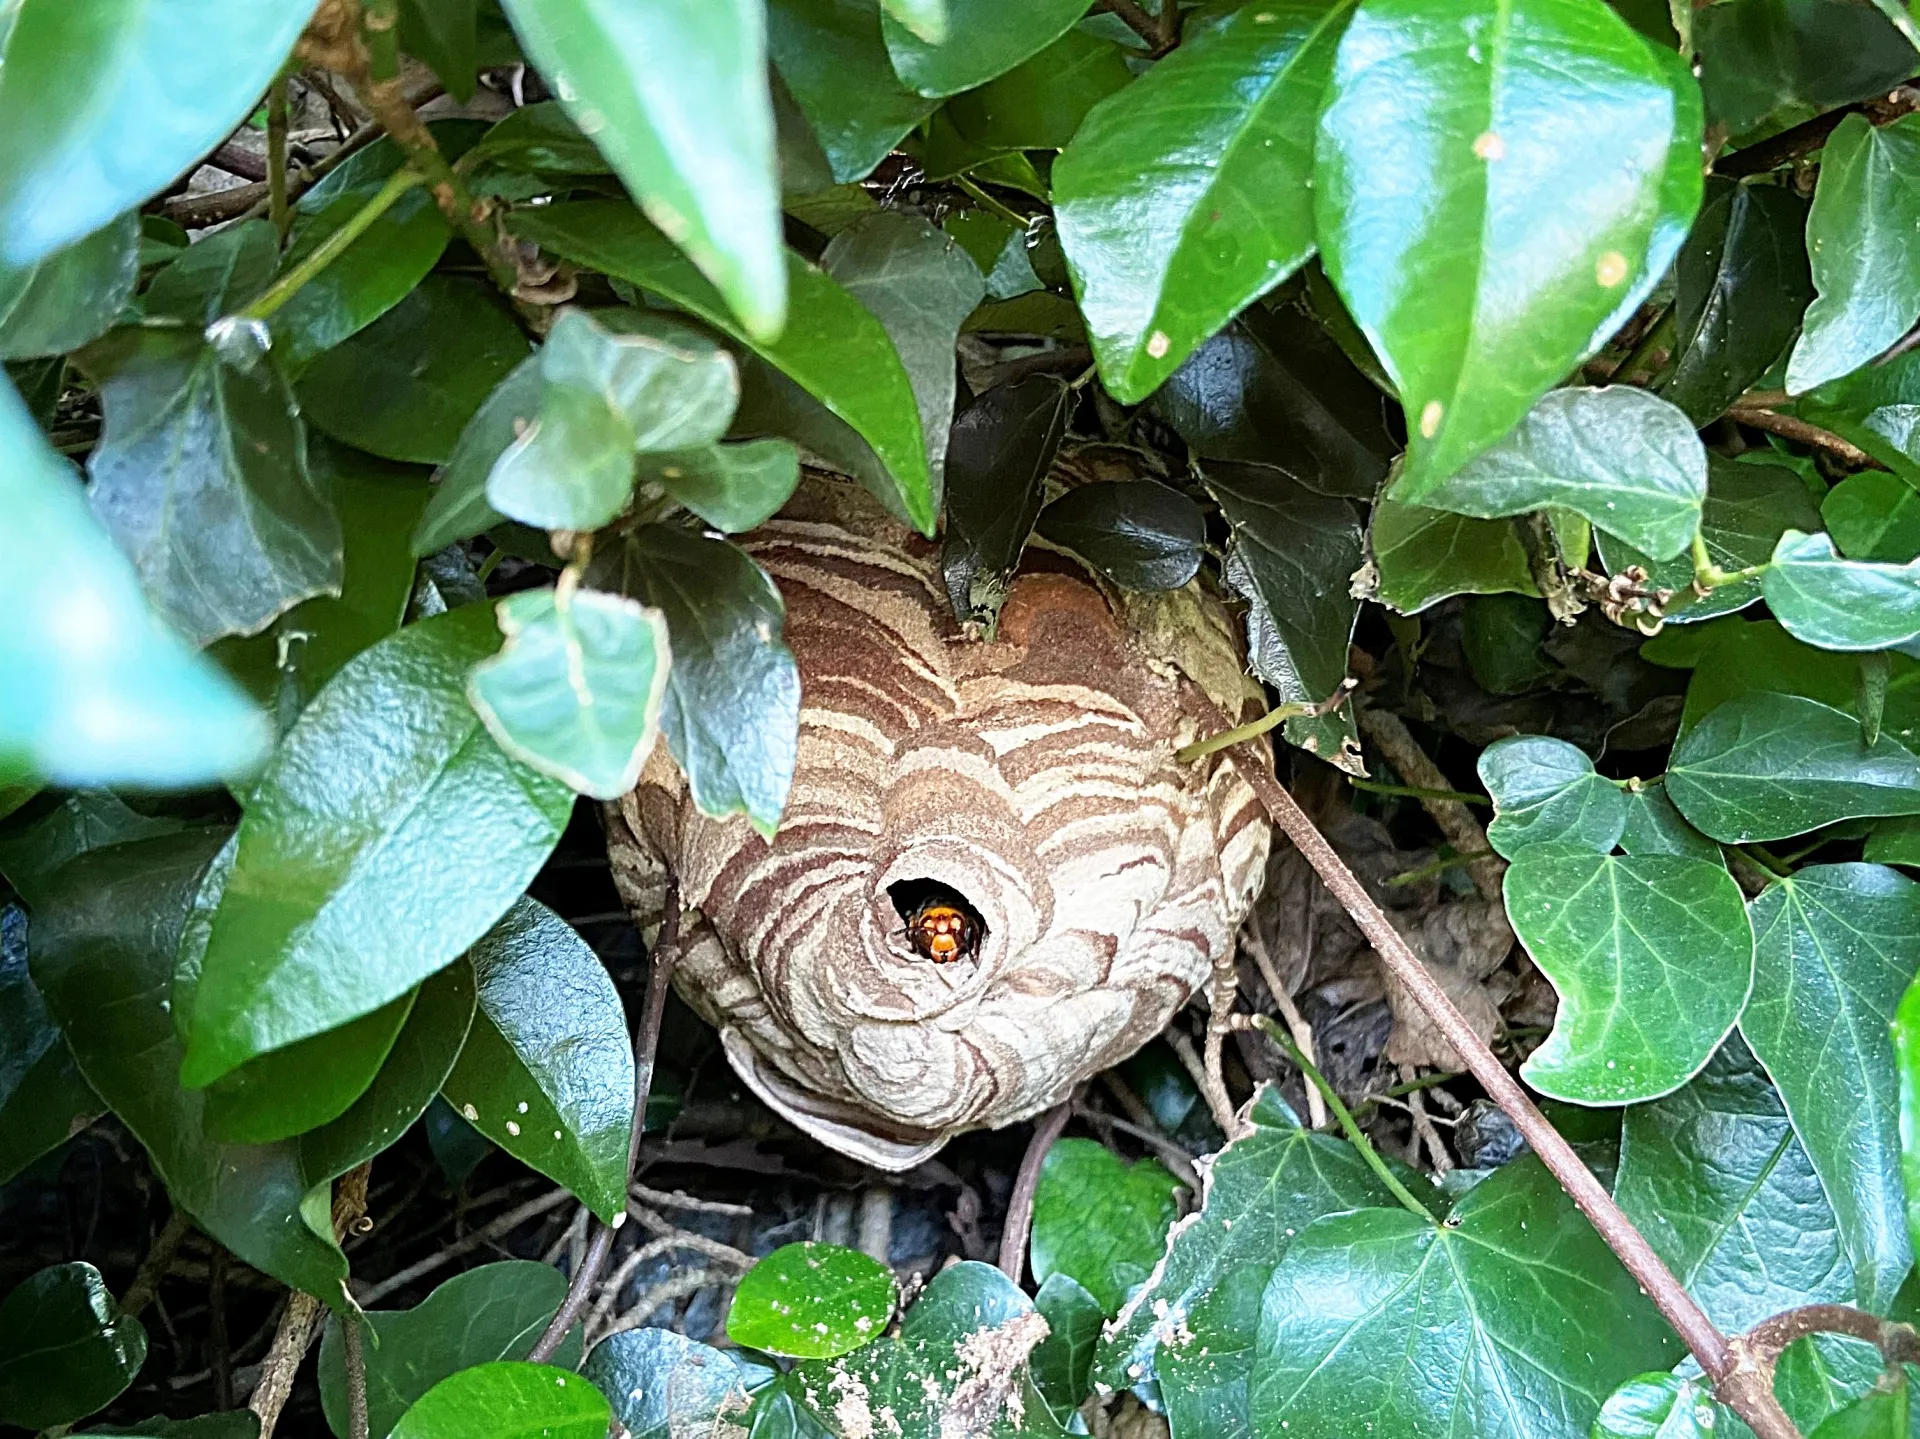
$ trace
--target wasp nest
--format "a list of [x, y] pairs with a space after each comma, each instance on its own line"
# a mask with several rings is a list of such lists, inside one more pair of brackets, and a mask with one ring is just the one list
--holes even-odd
[[[784, 513], [743, 542], [781, 587], [803, 688], [797, 769], [783, 822], [770, 845], [741, 820], [700, 815], [664, 746], [657, 748], [636, 790], [608, 810], [614, 877], [643, 931], [655, 932], [671, 873], [684, 911], [677, 991], [718, 1029], [732, 1066], [763, 1101], [830, 1146], [884, 1170], [908, 1169], [960, 1131], [1011, 1123], [1061, 1101], [1078, 1081], [1126, 1057], [1159, 1032], [1225, 956], [1260, 883], [1270, 839], [1264, 812], [1231, 755], [1180, 766], [1175, 748], [1238, 720], [1257, 693], [1245, 678], [1228, 615], [1196, 588], [1158, 596], [1117, 595], [1063, 555], [1030, 549], [991, 640], [964, 634], [950, 613], [936, 549], [847, 487], [811, 480]], [[908, 924], [924, 905], [946, 921], [965, 916], [958, 946]]]

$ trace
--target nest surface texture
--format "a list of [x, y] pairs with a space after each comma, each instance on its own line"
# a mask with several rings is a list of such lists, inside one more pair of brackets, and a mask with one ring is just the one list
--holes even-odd
[[[811, 479], [783, 513], [743, 542], [782, 590], [802, 686], [798, 760], [788, 807], [771, 844], [741, 819], [702, 816], [664, 745], [657, 747], [636, 790], [607, 810], [614, 877], [643, 931], [656, 932], [671, 874], [684, 912], [676, 990], [718, 1030], [734, 1070], [767, 1104], [828, 1145], [884, 1170], [909, 1169], [963, 1130], [1008, 1124], [1062, 1101], [1080, 1080], [1126, 1057], [1155, 1035], [1224, 959], [1261, 882], [1270, 839], [1265, 813], [1232, 753], [1179, 766], [1174, 749], [1237, 721], [1259, 694], [1245, 677], [1229, 616], [1196, 588], [1155, 597], [1117, 594], [1063, 554], [1030, 551], [991, 640], [965, 635], [950, 611], [936, 546], [905, 529], [852, 487]], [[982, 922], [977, 954], [937, 965], [913, 947], [906, 928], [907, 905], [931, 886], [959, 898]]]

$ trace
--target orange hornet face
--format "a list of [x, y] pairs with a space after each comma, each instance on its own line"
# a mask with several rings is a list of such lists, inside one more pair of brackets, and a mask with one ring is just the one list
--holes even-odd
[[977, 951], [980, 937], [978, 924], [969, 914], [955, 906], [936, 900], [927, 900], [917, 906], [907, 923], [908, 934], [915, 951], [937, 964], [951, 963], [961, 958], [971, 958]]

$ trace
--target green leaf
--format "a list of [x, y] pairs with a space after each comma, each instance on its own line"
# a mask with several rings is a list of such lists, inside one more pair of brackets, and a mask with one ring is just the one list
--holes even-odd
[[1833, 1212], [1810, 1161], [1765, 1073], [1740, 1040], [1731, 1038], [1690, 1084], [1654, 1104], [1634, 1106], [1625, 1114], [1615, 1198], [1715, 1324], [1737, 1333], [1782, 1310], [1813, 1303], [1852, 1302], [1855, 1284]]
[[74, 1262], [43, 1268], [19, 1283], [0, 1303], [0, 1421], [32, 1430], [67, 1425], [104, 1407], [131, 1384], [144, 1362], [148, 1347], [145, 1329], [135, 1317], [122, 1316], [99, 1271], [90, 1263]]
[[667, 298], [745, 344], [790, 377], [868, 442], [893, 479], [898, 503], [922, 533], [931, 533], [934, 519], [933, 492], [912, 384], [882, 324], [827, 275], [789, 255], [789, 295], [794, 321], [776, 342], [757, 342], [735, 323], [716, 290], [631, 207], [615, 201], [584, 201], [516, 212], [510, 226], [515, 234], [573, 262], [603, 271]]
[[1371, 511], [1368, 543], [1377, 579], [1373, 598], [1406, 616], [1417, 613], [1444, 599], [1458, 594], [1537, 593], [1524, 549], [1511, 523], [1475, 519], [1382, 499]]
[[999, 78], [952, 99], [938, 118], [947, 124], [968, 169], [980, 170], [996, 157], [1030, 149], [1061, 150], [1071, 142], [1089, 113], [1100, 101], [1131, 84], [1133, 76], [1120, 45], [1077, 27]]
[[[1246, 1389], [1263, 1287], [1292, 1237], [1323, 1215], [1392, 1201], [1388, 1191], [1349, 1145], [1304, 1127], [1272, 1087], [1263, 1085], [1250, 1109], [1251, 1133], [1230, 1142], [1214, 1160], [1200, 1217], [1172, 1233], [1165, 1259], [1150, 1283], [1136, 1293], [1105, 1333], [1095, 1359], [1094, 1380], [1113, 1388], [1129, 1387], [1157, 1362], [1168, 1378], [1163, 1390], [1178, 1417], [1182, 1403], [1200, 1400], [1210, 1385], [1226, 1385], [1233, 1393], [1245, 1433]], [[1184, 1323], [1205, 1342], [1170, 1345]]]
[[1756, 940], [1756, 987], [1740, 1028], [1771, 1076], [1832, 1205], [1856, 1280], [1858, 1303], [1879, 1313], [1889, 1304], [1913, 1257], [1906, 1232], [1899, 1158], [1896, 1063], [1888, 1026], [1915, 969], [1912, 936], [1920, 931], [1920, 885], [1880, 865], [1848, 864], [1809, 867], [1771, 885], [1749, 907]]
[[133, 810], [108, 790], [71, 793], [60, 805], [27, 827], [9, 826], [10, 834], [0, 845], [0, 873], [30, 907], [40, 903], [50, 880], [65, 863], [85, 852], [132, 840], [178, 833], [189, 827], [176, 819], [150, 817]]
[[1797, 401], [1797, 413], [1810, 422], [1832, 430], [1851, 441], [1912, 485], [1920, 485], [1920, 353], [1910, 351], [1881, 364], [1868, 364], [1805, 395]]
[[1155, 480], [1096, 481], [1075, 487], [1041, 510], [1035, 531], [1047, 540], [1074, 552], [1113, 583], [1125, 589], [1157, 591], [1178, 589], [1190, 582], [1198, 571], [1206, 543], [1204, 514], [1193, 499]]
[[1541, 602], [1519, 595], [1476, 595], [1465, 598], [1461, 610], [1460, 645], [1471, 675], [1481, 687], [1495, 694], [1519, 694], [1530, 690], [1557, 672], [1543, 653], [1542, 642], [1551, 617]]
[[400, 0], [399, 38], [402, 50], [427, 64], [453, 99], [463, 106], [472, 98], [478, 66], [478, 0]]
[[1049, 1334], [1031, 1353], [1030, 1364], [1034, 1384], [1055, 1414], [1068, 1414], [1077, 1409], [1090, 1393], [1092, 1363], [1106, 1315], [1100, 1301], [1069, 1275], [1057, 1271], [1040, 1284], [1034, 1299], [1035, 1307], [1048, 1322]]
[[785, 1245], [759, 1261], [740, 1281], [727, 1317], [727, 1333], [736, 1343], [777, 1355], [806, 1359], [831, 1359], [851, 1352], [879, 1338], [891, 1317], [897, 1297], [893, 1275], [884, 1265], [864, 1254], [834, 1245], [805, 1242]]
[[[883, 36], [880, 10], [873, 0], [770, 0], [767, 16], [768, 43], [774, 65], [828, 158], [836, 184], [863, 180], [895, 145], [934, 109], [936, 102], [907, 90], [893, 70]], [[804, 316], [806, 309], [796, 288], [790, 300], [793, 312]]]
[[129, 1426], [96, 1426], [82, 1432], [87, 1435], [113, 1435], [131, 1439], [258, 1439], [260, 1427], [258, 1417], [248, 1410], [242, 1409], [204, 1415], [189, 1419], [150, 1418]]
[[489, 393], [527, 354], [530, 346], [514, 320], [483, 281], [431, 274], [377, 321], [321, 354], [307, 367], [296, 389], [302, 412], [316, 428], [338, 440], [387, 459], [432, 464], [448, 461], [463, 428]]
[[1663, 786], [1625, 790], [1626, 822], [1618, 841], [1619, 847], [1628, 855], [1661, 854], [1684, 856], [1721, 864], [1721, 852], [1717, 844], [1689, 825], [1674, 806]]
[[542, 1364], [501, 1361], [460, 1370], [435, 1384], [403, 1415], [391, 1431], [391, 1439], [575, 1439], [604, 1439], [612, 1411], [599, 1390], [576, 1374]]
[[1707, 181], [1706, 201], [1676, 263], [1674, 366], [1659, 392], [1698, 425], [1712, 421], [1771, 367], [1793, 337], [1813, 293], [1805, 239], [1807, 203], [1786, 186], [1732, 182], [1715, 177]]
[[104, 1108], [80, 1073], [28, 971], [27, 917], [17, 905], [0, 907], [0, 1184], [5, 1184], [87, 1124]]
[[1893, 344], [1920, 316], [1920, 265], [1909, 239], [1920, 224], [1920, 120], [1908, 115], [1878, 128], [1859, 115], [1848, 115], [1826, 141], [1806, 234], [1813, 279], [1820, 293], [1807, 310], [1804, 328], [1787, 366], [1787, 390], [1798, 394], [1857, 369]]
[[[1900, 563], [1920, 555], [1920, 491], [1898, 476], [1875, 470], [1850, 475], [1835, 486], [1821, 503], [1820, 512], [1837, 548], [1851, 559]], [[1794, 526], [1812, 531], [1815, 525]]]
[[1914, 48], [1880, 13], [1856, 0], [1734, 0], [1700, 9], [1693, 17], [1693, 36], [1710, 118], [1743, 137], [1757, 130], [1785, 128], [1799, 120], [1883, 93], [1914, 73]]
[[1076, 1280], [1096, 1298], [1107, 1315], [1116, 1314], [1136, 1288], [1146, 1281], [1165, 1249], [1167, 1232], [1178, 1212], [1174, 1196], [1180, 1182], [1154, 1159], [1128, 1164], [1096, 1141], [1064, 1138], [1053, 1145], [1042, 1164], [1033, 1215], [1031, 1266], [1036, 1281], [1043, 1283], [1056, 1273]]
[[337, 1028], [262, 1055], [221, 1077], [208, 1087], [204, 1122], [207, 1133], [223, 1143], [266, 1144], [315, 1129], [343, 1115], [371, 1086], [414, 1008], [415, 996], [411, 991], [385, 1006]]
[[1910, 1248], [1920, 1254], [1920, 979], [1910, 983], [1901, 998], [1890, 1027], [1896, 1062], [1901, 1169]]
[[599, 960], [571, 926], [536, 901], [522, 897], [472, 950], [480, 1003], [466, 1046], [443, 1090], [465, 1119], [507, 1152], [575, 1192], [605, 1223], [624, 1213], [634, 1106], [634, 1063], [620, 999]]
[[1884, 733], [1871, 747], [1863, 743], [1859, 721], [1841, 711], [1800, 696], [1753, 691], [1738, 696], [1717, 707], [1682, 737], [1671, 756], [1666, 788], [1677, 809], [1700, 831], [1725, 843], [1764, 842], [1797, 835], [1846, 818], [1920, 813], [1920, 760]]
[[[525, 1260], [507, 1260], [470, 1269], [438, 1286], [423, 1302], [406, 1311], [364, 1311], [373, 1336], [364, 1345], [370, 1435], [387, 1436], [407, 1409], [440, 1381], [473, 1366], [504, 1360], [523, 1360], [565, 1298], [566, 1279], [552, 1267]], [[339, 1320], [329, 1319], [320, 1348], [317, 1376], [327, 1424], [339, 1439], [350, 1439], [343, 1340]], [[577, 1331], [571, 1340], [575, 1357], [554, 1356], [562, 1368], [573, 1368], [578, 1354]]]
[[[300, 716], [254, 791], [240, 827], [234, 873], [216, 917], [196, 1000], [184, 1082], [201, 1086], [254, 1057], [380, 1008], [453, 960], [487, 930], [525, 886], [556, 843], [573, 805], [570, 791], [504, 755], [485, 733], [463, 690], [468, 669], [492, 653], [499, 637], [491, 612], [473, 605], [410, 626], [352, 660]], [[405, 716], [405, 723], [369, 723], [372, 715]]]
[[240, 1260], [337, 1308], [347, 1306], [345, 1258], [333, 1242], [326, 1191], [307, 1178], [296, 1145], [236, 1146], [216, 1143], [203, 1131], [204, 1095], [179, 1086], [182, 1047], [169, 1012], [174, 956], [182, 922], [202, 871], [223, 841], [218, 830], [197, 831], [117, 845], [83, 855], [64, 868], [36, 913], [32, 933], [32, 974], [87, 1081], [145, 1148], [176, 1203]]
[[1123, 404], [1141, 401], [1177, 370], [1198, 345], [1304, 262], [1315, 251], [1312, 178], [1316, 111], [1333, 66], [1335, 48], [1355, 6], [1349, 1], [1290, 0], [1238, 9], [1193, 32], [1170, 55], [1094, 110], [1056, 163], [1052, 176], [1059, 232], [1105, 386]]
[[881, 322], [902, 362], [916, 398], [936, 509], [940, 502], [948, 435], [953, 419], [956, 384], [955, 346], [962, 323], [985, 296], [983, 277], [965, 251], [921, 217], [906, 212], [882, 210], [855, 222], [834, 237], [821, 257], [822, 268]]
[[589, 581], [645, 603], [664, 616], [672, 653], [661, 726], [701, 813], [719, 817], [740, 811], [770, 840], [785, 807], [797, 761], [800, 690], [799, 670], [782, 636], [786, 612], [777, 587], [749, 557], [729, 542], [665, 525], [651, 525], [623, 536], [617, 549], [606, 551], [589, 571]]
[[270, 223], [259, 219], [239, 222], [209, 236], [200, 243], [180, 249], [155, 276], [140, 304], [148, 321], [172, 321], [191, 329], [204, 329], [248, 302], [269, 284], [279, 259], [279, 236]]
[[1516, 934], [1561, 998], [1553, 1030], [1522, 1068], [1531, 1087], [1551, 1097], [1582, 1104], [1628, 1104], [1667, 1095], [1698, 1073], [1738, 1020], [1754, 978], [1753, 941], [1740, 888], [1722, 864], [1677, 855], [1600, 855], [1580, 844], [1532, 843], [1514, 853], [1504, 883], [1506, 909]]
[[1497, 814], [1488, 828], [1488, 840], [1501, 855], [1511, 859], [1529, 847], [1541, 843], [1570, 843], [1596, 854], [1607, 854], [1619, 840], [1626, 824], [1626, 803], [1619, 786], [1597, 774], [1587, 754], [1571, 744], [1538, 734], [1503, 739], [1484, 749], [1478, 762], [1478, 774], [1495, 802]]
[[1607, 1398], [1594, 1422], [1591, 1439], [1713, 1439], [1718, 1412], [1708, 1381], [1665, 1373], [1647, 1373], [1629, 1380]]
[[723, 1416], [735, 1416], [746, 1409], [749, 1363], [735, 1351], [721, 1351], [664, 1328], [647, 1327], [616, 1332], [596, 1345], [580, 1371], [609, 1398], [615, 1417], [633, 1439], [673, 1439], [703, 1425], [717, 1425]]
[[0, 671], [9, 677], [0, 691], [0, 782], [31, 773], [54, 783], [82, 786], [121, 782], [160, 786], [189, 786], [251, 773], [272, 745], [268, 719], [210, 664], [191, 653], [148, 607], [131, 566], [88, 512], [84, 490], [39, 434], [10, 384], [0, 382], [0, 508], [8, 517], [0, 539], [0, 607], [9, 619], [0, 629]]
[[910, 34], [928, 44], [939, 45], [947, 40], [951, 28], [947, 0], [880, 0], [884, 24], [901, 26]]
[[[1228, 586], [1248, 601], [1246, 621], [1250, 669], [1277, 692], [1281, 703], [1321, 704], [1334, 695], [1347, 675], [1349, 648], [1360, 605], [1351, 592], [1351, 578], [1365, 560], [1360, 516], [1347, 500], [1316, 494], [1277, 468], [1216, 463], [1204, 467], [1204, 480], [1231, 529], [1223, 573]], [[1285, 724], [1286, 740], [1337, 764], [1359, 744], [1350, 706], [1329, 714], [1294, 718]]]
[[1045, 480], [1064, 437], [1073, 392], [1056, 376], [1034, 375], [987, 389], [956, 417], [951, 432], [946, 465], [946, 528], [941, 557], [942, 573], [957, 620], [994, 624], [1041, 508]]
[[1342, 41], [1320, 123], [1314, 178], [1316, 221], [1327, 272], [1394, 379], [1412, 430], [1402, 485], [1415, 498], [1501, 437], [1641, 303], [1681, 243], [1700, 199], [1700, 110], [1695, 85], [1610, 11], [1588, 0], [1374, 0], [1361, 9]]
[[1683, 1351], [1637, 1286], [1538, 1160], [1526, 1158], [1507, 1165], [1466, 1193], [1441, 1226], [1399, 1209], [1372, 1209], [1321, 1219], [1293, 1240], [1265, 1293], [1250, 1400], [1257, 1433], [1349, 1439], [1362, 1413], [1380, 1434], [1406, 1439], [1474, 1432], [1534, 1439], [1571, 1439], [1582, 1434], [1612, 1389], [1634, 1373], [1670, 1367]]
[[1557, 506], [1569, 509], [1659, 560], [1683, 553], [1698, 527], [1708, 482], [1706, 453], [1688, 416], [1666, 401], [1641, 389], [1616, 386], [1598, 389], [1568, 387], [1547, 393], [1511, 433], [1456, 471], [1444, 474], [1431, 467], [1408, 470], [1392, 488], [1394, 499], [1488, 519]]
[[91, 507], [135, 565], [149, 598], [184, 636], [200, 645], [227, 634], [254, 634], [291, 606], [317, 594], [338, 594], [342, 576], [342, 536], [338, 515], [306, 464], [305, 439], [290, 393], [256, 331], [236, 327], [211, 344], [194, 331], [130, 328], [113, 332], [86, 351], [83, 365], [99, 384], [106, 413], [105, 430], [89, 461]]
[[139, 216], [130, 212], [39, 261], [12, 268], [0, 260], [0, 361], [63, 353], [84, 345], [109, 329], [132, 296], [139, 274]]
[[506, 519], [487, 500], [487, 486], [494, 463], [532, 424], [538, 412], [543, 388], [540, 357], [537, 353], [523, 360], [497, 385], [463, 427], [410, 542], [411, 553], [420, 558], [491, 529]]
[[1862, 858], [1873, 862], [1920, 867], [1920, 817], [1911, 816], [1880, 821], [1875, 825], [1866, 842]]
[[766, 22], [762, 5], [743, 0], [685, 5], [605, 6], [583, 0], [505, 0], [505, 8], [529, 58], [549, 80], [570, 117], [598, 144], [647, 214], [717, 287], [747, 330], [763, 342], [779, 335], [787, 317], [787, 271], [781, 227], [773, 109], [768, 90]]
[[798, 450], [791, 440], [765, 439], [729, 444], [716, 444], [639, 456], [639, 482], [657, 484], [668, 496], [723, 533], [735, 534], [754, 529], [777, 513], [792, 495], [800, 480]]
[[487, 483], [487, 502], [502, 514], [540, 529], [590, 531], [607, 524], [625, 508], [634, 480], [634, 455], [641, 451], [668, 451], [712, 443], [724, 434], [738, 400], [739, 382], [732, 358], [696, 330], [672, 321], [649, 323], [642, 311], [605, 311], [605, 325], [584, 310], [563, 311], [540, 352], [541, 393], [536, 421], [495, 461]]
[[1900, 646], [1920, 635], [1920, 559], [1903, 566], [1840, 558], [1830, 536], [1789, 530], [1781, 536], [1762, 582], [1767, 603], [1789, 633], [1806, 643], [1833, 650], [1870, 651]]
[[1895, 1369], [1884, 1387], [1877, 1386], [1869, 1393], [1826, 1418], [1813, 1430], [1811, 1439], [1905, 1439], [1909, 1432], [1909, 1397], [1908, 1382], [1904, 1369]]
[[156, 0], [131, 12], [72, 6], [57, 0], [26, 0], [15, 5], [0, 86], [0, 133], [9, 136], [0, 174], [0, 262], [16, 267], [35, 262], [98, 229], [168, 185], [241, 124], [275, 76], [312, 12], [301, 4], [224, 6], [213, 24], [198, 0]]
[[902, 18], [882, 13], [882, 32], [894, 70], [912, 91], [929, 98], [942, 98], [975, 88], [1015, 67], [1066, 33], [1087, 11], [1091, 0], [945, 0], [947, 14], [944, 37], [921, 36]]

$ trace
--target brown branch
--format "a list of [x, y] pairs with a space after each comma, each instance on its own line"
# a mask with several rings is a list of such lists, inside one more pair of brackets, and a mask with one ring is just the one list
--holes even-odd
[[1104, 12], [1117, 16], [1145, 42], [1151, 51], [1158, 48], [1160, 41], [1160, 33], [1157, 21], [1135, 0], [1099, 0], [1092, 8], [1093, 13]]
[[1768, 1318], [1728, 1342], [1729, 1370], [1716, 1381], [1716, 1395], [1745, 1418], [1748, 1406], [1760, 1408], [1772, 1403], [1776, 1366], [1783, 1353], [1796, 1341], [1817, 1333], [1837, 1333], [1875, 1344], [1889, 1368], [1920, 1361], [1920, 1335], [1910, 1325], [1880, 1318], [1848, 1305], [1817, 1304], [1786, 1311]]
[[1064, 1129], [1072, 1110], [1071, 1098], [1047, 1111], [1036, 1120], [1034, 1131], [1016, 1177], [1002, 1231], [997, 1267], [1017, 1285], [1021, 1283], [1026, 1265], [1026, 1255], [1041, 1168], [1047, 1154]]
[[215, 192], [176, 197], [161, 203], [160, 214], [187, 229], [202, 228], [239, 218], [256, 205], [263, 205], [268, 201], [270, 187], [266, 181], [235, 186]]
[[1838, 435], [1793, 416], [1781, 414], [1769, 409], [1742, 404], [1730, 408], [1726, 413], [1728, 418], [1757, 429], [1816, 448], [1823, 449], [1855, 468], [1885, 469], [1880, 463], [1864, 451]]
[[1368, 706], [1359, 708], [1356, 717], [1360, 728], [1407, 785], [1436, 793], [1422, 796], [1418, 800], [1458, 854], [1480, 856], [1463, 862], [1482, 900], [1500, 902], [1506, 862], [1490, 852], [1485, 830], [1467, 805], [1457, 800], [1436, 797], [1439, 792], [1451, 791], [1455, 787], [1421, 747], [1398, 716], [1387, 711]]
[[363, 1335], [359, 1320], [349, 1320], [342, 1325], [341, 1332], [349, 1413], [349, 1439], [370, 1439], [370, 1423]]
[[192, 1226], [192, 1221], [185, 1211], [175, 1206], [166, 1224], [152, 1242], [135, 1275], [119, 1303], [121, 1316], [129, 1318], [136, 1317], [156, 1295], [160, 1283], [168, 1272], [178, 1248]]

